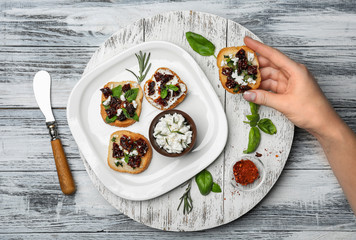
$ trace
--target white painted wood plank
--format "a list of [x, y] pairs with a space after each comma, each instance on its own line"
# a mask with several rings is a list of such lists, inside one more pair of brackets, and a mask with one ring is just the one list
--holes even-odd
[[0, 172], [0, 233], [14, 234], [19, 233], [63, 233], [67, 232], [76, 233], [114, 232], [136, 236], [140, 236], [140, 232], [149, 236], [175, 237], [194, 236], [205, 238], [210, 234], [214, 236], [221, 235], [221, 239], [230, 236], [238, 237], [240, 231], [258, 232], [299, 231], [356, 231], [356, 220], [331, 170], [315, 171], [285, 170], [276, 185], [264, 200], [251, 211], [241, 218], [229, 224], [203, 232], [181, 234], [158, 231], [138, 223], [119, 213], [102, 198], [89, 179], [88, 174], [84, 171], [74, 171], [73, 175], [77, 186], [77, 193], [72, 196], [64, 196], [59, 188], [56, 172]]
[[[47, 128], [46, 128], [42, 114], [39, 109], [0, 109], [0, 171], [55, 171], [54, 161]], [[331, 169], [319, 144], [313, 136], [309, 134], [304, 130], [296, 128], [294, 140], [289, 158], [286, 165], [286, 169]], [[59, 130], [59, 134], [67, 156], [69, 164], [72, 170], [83, 170], [85, 169], [81, 160], [77, 146], [70, 132], [66, 118], [66, 111], [63, 109], [55, 109], [54, 114], [58, 124]], [[356, 109], [348, 108], [335, 109], [351, 128], [356, 132]], [[270, 154], [266, 150], [261, 154]]]
[[[52, 91], [52, 106], [62, 108], [66, 107], [67, 102], [70, 92], [74, 86], [81, 77], [82, 72], [95, 50], [93, 47], [65, 47], [61, 48], [55, 47], [21, 47], [17, 48], [7, 47], [0, 47], [0, 88], [3, 92], [0, 96], [0, 108], [30, 108], [37, 107], [33, 94], [32, 83], [33, 77], [36, 71], [45, 69], [51, 73], [53, 86]], [[312, 73], [315, 75], [322, 89], [335, 107], [348, 107], [353, 108], [356, 104], [356, 75], [354, 69], [354, 62], [356, 62], [356, 47], [279, 47], [280, 50], [284, 52], [292, 58], [307, 65]], [[108, 46], [109, 52], [111, 56], [117, 53]], [[121, 40], [126, 43], [131, 37], [126, 36], [126, 40]], [[20, 97], [14, 97], [14, 90]], [[133, 40], [137, 42], [141, 39], [137, 35], [138, 39]], [[214, 85], [215, 88], [219, 85]]]
[[113, 232], [91, 233], [46, 233], [42, 234], [38, 233], [23, 234], [25, 233], [17, 234], [0, 234], [0, 238], [4, 240], [11, 239], [33, 239], [37, 240], [44, 239], [80, 239], [86, 239], [86, 240], [103, 238], [108, 240], [113, 239], [135, 239], [139, 240], [143, 238], [155, 240], [157, 239], [178, 238], [181, 240], [204, 239], [233, 239], [237, 240], [242, 239], [261, 239], [266, 240], [285, 239], [289, 240], [310, 239], [322, 239], [324, 238], [336, 240], [350, 240], [354, 239], [356, 232], [338, 231], [329, 231], [325, 232], [321, 231], [311, 231], [303, 232], [297, 231], [261, 232], [258, 231], [254, 232], [232, 231], [221, 233], [223, 232], [215, 232], [209, 231], [207, 232], [200, 232], [194, 233], [190, 232], [186, 233], [178, 233], [164, 232]]
[[113, 32], [142, 18], [173, 10], [191, 10], [212, 13], [240, 23], [257, 34], [267, 43], [271, 45], [285, 45], [294, 46], [307, 45], [311, 46], [330, 45], [355, 45], [356, 20], [354, 16], [355, 12], [355, 4], [351, 1], [336, 2], [331, 0], [315, 1], [305, 1], [295, 0], [286, 2], [282, 0], [266, 2], [262, 0], [252, 2], [243, 0], [233, 1], [198, 0], [192, 1], [174, 1], [164, 0], [159, 2], [138, 0], [85, 2], [81, 1], [77, 2], [41, 0], [37, 1], [7, 0], [0, 3], [0, 38], [1, 44], [12, 45], [27, 45], [88, 46], [97, 46], [107, 39]]
[[[174, 12], [155, 16], [145, 20], [145, 41], [162, 40], [174, 43], [186, 50], [197, 62], [204, 71], [223, 105], [224, 101], [225, 92], [216, 78], [218, 78], [218, 73], [215, 66], [216, 61], [214, 57], [203, 57], [193, 51], [186, 40], [185, 33], [191, 31], [201, 34], [214, 42], [217, 49], [224, 47], [226, 42], [226, 20], [222, 18], [212, 15], [185, 11], [187, 12]], [[169, 193], [158, 198], [142, 202], [142, 222], [155, 228], [177, 231], [187, 231], [204, 229], [217, 226], [223, 223], [223, 194], [211, 194], [207, 196], [202, 196], [196, 187], [196, 183], [193, 183], [193, 188], [191, 192], [194, 203], [193, 211], [185, 217], [181, 211], [176, 211], [181, 196], [185, 189], [177, 189]], [[216, 182], [223, 186], [223, 155], [221, 155], [208, 169], [212, 174]], [[185, 81], [195, 81], [192, 79], [186, 79]]]

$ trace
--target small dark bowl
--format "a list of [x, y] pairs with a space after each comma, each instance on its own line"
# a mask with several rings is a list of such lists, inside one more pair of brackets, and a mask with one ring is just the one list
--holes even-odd
[[[177, 157], [182, 156], [186, 154], [190, 151], [191, 151], [196, 141], [197, 129], [195, 124], [193, 120], [189, 115], [182, 111], [178, 110], [168, 110], [160, 113], [152, 120], [149, 130], [149, 138], [152, 145], [155, 150], [159, 153], [165, 156], [170, 157]], [[181, 153], [169, 153], [158, 145], [154, 136], [153, 137], [154, 129], [159, 120], [167, 114], [171, 114], [173, 115], [175, 113], [180, 114], [185, 118], [186, 122], [190, 125], [190, 129], [192, 132], [192, 138], [191, 142], [188, 147], [184, 149]]]

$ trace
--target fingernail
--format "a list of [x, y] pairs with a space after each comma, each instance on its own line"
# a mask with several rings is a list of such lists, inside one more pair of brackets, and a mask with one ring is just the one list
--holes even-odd
[[247, 91], [248, 92], [244, 92], [243, 96], [245, 100], [252, 102], [254, 102], [256, 98], [256, 94], [255, 92]]

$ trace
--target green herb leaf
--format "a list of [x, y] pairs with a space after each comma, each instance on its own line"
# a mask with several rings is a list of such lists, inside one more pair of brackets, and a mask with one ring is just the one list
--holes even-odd
[[126, 118], [131, 119], [130, 115], [129, 114], [125, 108], [121, 108]]
[[128, 71], [132, 73], [136, 78], [139, 84], [144, 80], [148, 72], [151, 67], [151, 62], [148, 66], [148, 64], [151, 54], [150, 52], [147, 56], [145, 52], [143, 55], [142, 51], [139, 51], [139, 54], [135, 54], [136, 57], [138, 61], [139, 67], [139, 76], [138, 76], [132, 71], [128, 69], [125, 69]]
[[179, 89], [177, 86], [173, 85], [166, 85], [167, 88], [174, 91], [178, 91]]
[[165, 87], [163, 88], [161, 88], [161, 93], [160, 94], [162, 99], [166, 98], [166, 97], [168, 93], [167, 88]]
[[259, 129], [256, 127], [251, 127], [249, 134], [249, 140], [247, 150], [244, 151], [245, 154], [251, 153], [255, 151], [259, 145], [261, 137]]
[[277, 131], [276, 127], [270, 119], [266, 118], [262, 119], [258, 122], [258, 127], [264, 132], [268, 134], [272, 135], [277, 133]]
[[220, 187], [217, 183], [213, 182], [212, 191], [213, 192], [218, 193], [222, 192], [221, 188]]
[[118, 167], [120, 165], [122, 168], [123, 166], [124, 165], [120, 162], [118, 161], [114, 163], [116, 164], [115, 165]]
[[139, 118], [136, 112], [135, 112], [134, 116], [131, 118], [134, 120], [138, 122], [139, 122]]
[[198, 186], [199, 190], [202, 195], [208, 195], [211, 191], [213, 183], [213, 179], [211, 174], [208, 170], [204, 170], [195, 176], [195, 180]]
[[110, 140], [113, 142], [117, 141], [116, 140], [116, 137], [114, 137]]
[[112, 89], [112, 96], [118, 98], [121, 96], [122, 92], [122, 85], [120, 85]]
[[246, 115], [247, 118], [250, 122], [249, 123], [251, 127], [255, 127], [260, 119], [260, 118], [259, 114], [254, 114], [250, 115]]
[[198, 34], [191, 32], [186, 32], [186, 38], [189, 44], [192, 48], [192, 49], [198, 53], [203, 56], [209, 56], [214, 55], [215, 49], [215, 48], [214, 44], [202, 36]]
[[260, 106], [252, 102], [249, 102], [250, 108], [252, 114], [258, 114], [259, 107]]
[[128, 90], [125, 94], [124, 96], [128, 102], [131, 102], [136, 99], [137, 96], [139, 91], [139, 88], [135, 88]]
[[109, 123], [115, 122], [115, 121], [117, 118], [117, 116], [115, 116], [111, 118], [110, 118], [107, 116], [105, 120], [108, 124]]
[[172, 133], [177, 133], [183, 135], [185, 134], [179, 131], [172, 131]]
[[135, 113], [133, 117], [130, 116], [128, 112], [125, 108], [121, 108], [123, 112], [123, 113], [127, 119], [132, 119], [136, 121], [139, 121], [139, 118], [136, 112]]
[[124, 160], [127, 164], [129, 160], [129, 155], [125, 153], [124, 154]]
[[184, 194], [182, 196], [180, 199], [180, 204], [178, 205], [177, 212], [180, 208], [180, 207], [184, 201], [184, 203], [183, 214], [187, 214], [191, 212], [193, 208], [193, 202], [191, 198], [190, 192], [191, 188], [191, 180], [189, 180], [189, 182]]

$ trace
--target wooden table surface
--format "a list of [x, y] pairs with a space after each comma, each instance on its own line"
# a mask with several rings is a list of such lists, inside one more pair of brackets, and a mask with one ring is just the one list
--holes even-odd
[[[238, 22], [259, 36], [264, 42], [281, 50], [294, 59], [307, 65], [318, 81], [322, 89], [342, 118], [356, 131], [356, 5], [351, 1], [320, 1], [313, 3], [298, 1], [274, 1], [270, 3], [263, 1], [139, 1], [91, 1], [87, 2], [61, 1], [5, 1], [0, 1], [0, 85], [2, 92], [0, 96], [0, 239], [28, 238], [33, 239], [62, 238], [75, 239], [79, 238], [92, 239], [98, 238], [113, 239], [121, 238], [138, 239], [145, 237], [149, 239], [186, 238], [238, 239], [251, 238], [274, 239], [278, 238], [297, 239], [356, 239], [356, 220], [330, 168], [318, 142], [304, 130], [296, 128], [292, 150], [282, 175], [270, 193], [251, 211], [239, 219], [224, 226], [200, 232], [180, 233], [166, 232], [153, 229], [132, 220], [119, 212], [106, 202], [92, 184], [80, 158], [78, 149], [70, 133], [66, 120], [66, 103], [71, 90], [80, 77], [88, 61], [98, 46], [119, 29], [141, 18], [172, 10], [196, 10], [215, 14]], [[59, 131], [78, 189], [74, 196], [65, 196], [60, 192], [46, 126], [33, 96], [32, 81], [35, 72], [44, 69], [51, 73], [53, 81], [52, 104], [59, 127]]]

